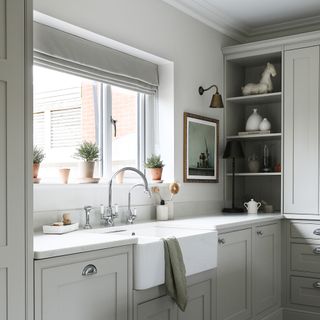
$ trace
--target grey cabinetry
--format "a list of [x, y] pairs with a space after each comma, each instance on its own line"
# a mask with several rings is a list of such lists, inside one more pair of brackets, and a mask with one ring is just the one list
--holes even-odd
[[129, 264], [131, 264], [131, 247], [124, 247], [116, 249], [112, 249], [43, 260], [35, 261], [35, 289], [36, 307], [35, 320], [54, 320], [58, 319], [79, 320], [101, 320], [105, 319], [112, 320], [125, 320], [129, 319], [129, 305], [131, 290], [131, 273]]
[[219, 235], [218, 258], [217, 281], [217, 320], [243, 320], [251, 317], [251, 247], [251, 229], [244, 229], [246, 230], [237, 231], [221, 234]]
[[280, 304], [280, 276], [281, 272], [280, 249], [280, 224], [272, 224], [270, 225], [260, 226], [253, 228], [253, 298], [254, 314], [259, 315], [267, 311], [271, 308], [279, 304]]
[[138, 305], [137, 309], [138, 315], [138, 320], [177, 320], [177, 307], [171, 298], [167, 296], [162, 296], [164, 297], [157, 298], [143, 303]]
[[188, 287], [188, 304], [184, 313], [179, 308], [178, 313], [178, 320], [193, 320], [197, 319], [202, 320], [211, 320], [211, 304], [212, 300], [211, 293], [211, 280], [206, 280], [208, 281], [201, 282]]
[[196, 320], [211, 320], [211, 304], [212, 300], [211, 289], [211, 279], [188, 286], [188, 304], [185, 312], [182, 312], [176, 305], [170, 297], [164, 296], [139, 304], [138, 303], [137, 310], [138, 320]]
[[318, 214], [319, 192], [319, 101], [319, 46], [310, 47], [286, 51], [284, 57], [284, 122], [284, 213], [305, 214]]

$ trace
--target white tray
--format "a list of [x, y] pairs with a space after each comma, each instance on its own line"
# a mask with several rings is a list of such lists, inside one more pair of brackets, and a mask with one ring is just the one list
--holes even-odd
[[47, 225], [43, 225], [43, 233], [48, 234], [62, 234], [78, 230], [79, 228], [79, 223], [75, 223], [70, 225], [57, 226]]

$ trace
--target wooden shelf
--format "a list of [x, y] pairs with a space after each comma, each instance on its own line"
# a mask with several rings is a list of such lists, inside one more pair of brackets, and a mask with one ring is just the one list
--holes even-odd
[[[235, 173], [235, 176], [249, 177], [254, 176], [281, 176], [281, 172], [260, 172], [258, 173]], [[232, 173], [227, 173], [227, 176], [232, 176]]]
[[280, 92], [276, 92], [274, 93], [255, 95], [233, 97], [227, 98], [226, 101], [243, 105], [252, 104], [266, 104], [270, 103], [281, 102], [282, 93]]
[[281, 139], [282, 135], [281, 133], [271, 133], [269, 134], [256, 134], [242, 135], [226, 136], [227, 140], [268, 140]]

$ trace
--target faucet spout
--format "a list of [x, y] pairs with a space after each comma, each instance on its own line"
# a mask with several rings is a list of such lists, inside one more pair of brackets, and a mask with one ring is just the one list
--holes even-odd
[[107, 210], [109, 218], [111, 217], [113, 221], [114, 214], [113, 216], [112, 203], [112, 194], [113, 180], [119, 173], [127, 171], [132, 171], [136, 173], [140, 176], [143, 181], [144, 191], [150, 197], [151, 197], [151, 193], [149, 187], [148, 182], [145, 175], [139, 170], [133, 167], [123, 167], [113, 174], [108, 184], [109, 185], [108, 196], [108, 205]]

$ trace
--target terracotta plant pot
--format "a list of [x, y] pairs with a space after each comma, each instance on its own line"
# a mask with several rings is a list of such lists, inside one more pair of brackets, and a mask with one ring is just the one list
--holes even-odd
[[62, 168], [60, 169], [59, 170], [60, 178], [62, 183], [64, 184], [68, 184], [69, 175], [70, 171], [70, 168]]
[[151, 177], [152, 180], [161, 180], [163, 168], [149, 168], [149, 170]]
[[84, 162], [80, 162], [80, 174], [81, 178], [93, 178], [93, 177], [95, 162], [85, 161]]
[[33, 163], [33, 178], [37, 178], [38, 176], [39, 169], [40, 165], [39, 163]]

